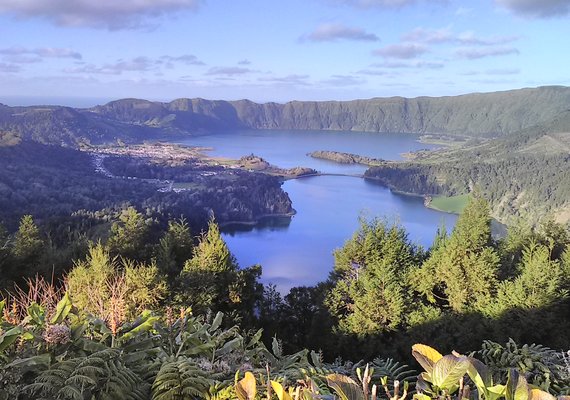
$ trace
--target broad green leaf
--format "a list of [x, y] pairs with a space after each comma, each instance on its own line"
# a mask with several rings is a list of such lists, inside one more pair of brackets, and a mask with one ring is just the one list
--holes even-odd
[[278, 358], [280, 358], [282, 354], [280, 346], [278, 341], [276, 337], [274, 337], [272, 341], [272, 351], [274, 355]]
[[144, 315], [138, 323], [131, 329], [127, 332], [122, 335], [121, 338], [123, 340], [129, 340], [141, 333], [149, 331], [153, 328], [154, 324], [160, 319], [156, 316]]
[[250, 372], [246, 372], [243, 379], [236, 383], [235, 387], [237, 396], [239, 400], [254, 400], [257, 393], [256, 388], [256, 381], [254, 375]]
[[469, 376], [473, 381], [479, 390], [492, 386], [493, 382], [492, 375], [489, 369], [485, 364], [478, 360], [472, 357], [468, 357], [469, 364], [467, 372]]
[[221, 325], [223, 318], [223, 314], [222, 312], [218, 312], [215, 317], [210, 328], [210, 329], [212, 332], [218, 329]]
[[520, 375], [516, 369], [510, 369], [508, 375], [508, 377], [505, 394], [506, 400], [529, 400], [530, 391], [529, 390], [528, 384], [524, 376]]
[[23, 331], [22, 327], [16, 326], [3, 333], [0, 337], [0, 352], [2, 352], [15, 342]]
[[51, 361], [51, 355], [47, 353], [40, 355], [22, 359], [17, 359], [12, 362], [4, 367], [7, 368], [14, 367], [19, 369], [23, 373], [31, 371], [41, 371], [46, 369], [50, 367]]
[[425, 394], [421, 393], [417, 393], [413, 395], [413, 399], [416, 400], [431, 400], [431, 397]]
[[362, 390], [358, 384], [354, 380], [349, 377], [343, 375], [337, 374], [330, 374], [326, 376], [328, 386], [333, 389], [342, 400], [365, 400], [364, 394]]
[[3, 311], [5, 307], [5, 302], [7, 301], [3, 300], [1, 301], [0, 302], [0, 322], [2, 322], [3, 318]]
[[291, 396], [285, 391], [281, 384], [275, 381], [271, 381], [271, 385], [279, 400], [292, 400]]
[[530, 390], [529, 400], [557, 400], [555, 396], [554, 396], [549, 393], [539, 389], [534, 388]]
[[490, 393], [496, 396], [493, 398], [502, 397], [505, 395], [506, 391], [506, 386], [504, 385], [499, 385], [501, 384], [498, 385], [490, 386], [486, 388], [488, 391]]
[[34, 302], [28, 307], [27, 312], [27, 314], [36, 325], [43, 325], [45, 322], [45, 311], [43, 307]]
[[453, 355], [446, 355], [434, 364], [431, 376], [432, 383], [440, 389], [447, 390], [452, 394], [457, 385], [459, 380], [466, 374], [470, 363], [466, 357], [457, 357]]
[[426, 371], [431, 374], [434, 364], [440, 360], [443, 357], [441, 353], [429, 346], [421, 344], [414, 344], [412, 347], [412, 355], [424, 369]]
[[68, 315], [72, 308], [72, 303], [70, 298], [67, 292], [66, 292], [61, 300], [57, 304], [55, 312], [50, 321], [51, 324], [58, 324], [62, 322]]
[[223, 347], [216, 351], [216, 355], [219, 356], [230, 352], [234, 350], [239, 347], [243, 340], [243, 338], [239, 337], [237, 337], [225, 343]]

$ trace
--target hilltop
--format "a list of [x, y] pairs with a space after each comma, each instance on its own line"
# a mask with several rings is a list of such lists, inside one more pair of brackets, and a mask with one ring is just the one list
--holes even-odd
[[283, 104], [273, 103], [258, 104], [248, 100], [230, 101], [195, 99], [179, 99], [169, 102], [155, 102], [139, 99], [124, 99], [87, 109], [53, 106], [13, 107], [0, 105], [0, 132], [9, 132], [24, 139], [30, 139], [46, 143], [74, 145], [84, 142], [97, 143], [119, 139], [137, 141], [156, 136], [187, 135], [198, 132], [225, 129], [280, 129], [303, 130], [336, 130], [425, 134], [430, 133], [476, 137], [489, 137], [506, 136], [538, 126], [542, 129], [556, 131], [570, 131], [569, 121], [559, 117], [570, 109], [570, 87], [550, 86], [489, 93], [476, 93], [457, 96], [404, 98], [396, 97], [346, 101], [294, 101]]

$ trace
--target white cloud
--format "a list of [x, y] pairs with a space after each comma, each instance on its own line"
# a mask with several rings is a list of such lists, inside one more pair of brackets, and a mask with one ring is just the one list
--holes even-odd
[[135, 28], [143, 26], [146, 19], [178, 11], [197, 8], [202, 0], [1, 0], [0, 5], [0, 12], [14, 15], [23, 18], [36, 17], [45, 18], [59, 25], [66, 26], [85, 26], [112, 29], [118, 29]]
[[248, 68], [238, 67], [211, 67], [206, 73], [206, 75], [214, 75], [231, 76], [249, 74], [247, 73], [253, 72], [252, 70]]
[[367, 32], [364, 29], [360, 28], [349, 27], [341, 24], [334, 23], [320, 24], [314, 31], [307, 35], [302, 36], [300, 40], [306, 40], [319, 42], [343, 40], [364, 41], [377, 41], [380, 39], [375, 34]]
[[427, 52], [426, 47], [422, 45], [413, 43], [405, 43], [399, 44], [390, 45], [373, 51], [373, 55], [382, 56], [386, 58], [407, 59], [411, 59], [423, 54]]
[[520, 53], [519, 50], [513, 47], [485, 47], [483, 48], [461, 48], [456, 50], [456, 55], [461, 58], [472, 59], [477, 59], [494, 56], [500, 56], [518, 54]]
[[82, 59], [82, 55], [80, 53], [68, 48], [43, 47], [41, 48], [29, 49], [21, 47], [12, 47], [8, 48], [0, 49], [0, 55], [3, 55], [13, 57], [26, 57], [33, 56], [33, 58], [70, 58], [79, 60]]
[[497, 4], [515, 14], [527, 17], [542, 18], [566, 16], [570, 14], [570, 0], [495, 0]]

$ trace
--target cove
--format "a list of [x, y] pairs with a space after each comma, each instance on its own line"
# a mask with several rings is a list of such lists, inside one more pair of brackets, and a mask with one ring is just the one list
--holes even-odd
[[[265, 218], [256, 226], [231, 225], [223, 228], [223, 236], [241, 266], [260, 264], [263, 268], [262, 282], [275, 284], [283, 294], [295, 286], [312, 285], [326, 279], [334, 264], [333, 251], [349, 239], [358, 227], [358, 217], [372, 218], [376, 217], [399, 223], [405, 227], [412, 241], [426, 248], [431, 245], [439, 224], [444, 223], [449, 230], [454, 226], [457, 216], [425, 208], [422, 198], [397, 194], [372, 181], [350, 176], [332, 176], [322, 175], [285, 181], [282, 188], [290, 195], [296, 214], [292, 217]], [[417, 141], [417, 137], [411, 135], [349, 132], [297, 131], [224, 131], [211, 134], [191, 137], [177, 143], [211, 148], [211, 155], [236, 158], [253, 153], [280, 167], [306, 166], [325, 173], [342, 174], [362, 174], [367, 167], [359, 165], [344, 165], [308, 157], [307, 153], [317, 150], [341, 151], [390, 160], [401, 159], [401, 153], [434, 147]]]

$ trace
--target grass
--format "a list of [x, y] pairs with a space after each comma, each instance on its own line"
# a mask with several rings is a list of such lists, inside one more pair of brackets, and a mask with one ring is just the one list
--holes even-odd
[[467, 194], [465, 195], [452, 196], [448, 197], [444, 196], [438, 197], [434, 197], [429, 204], [429, 207], [437, 210], [457, 214], [461, 213], [467, 204], [470, 196]]

